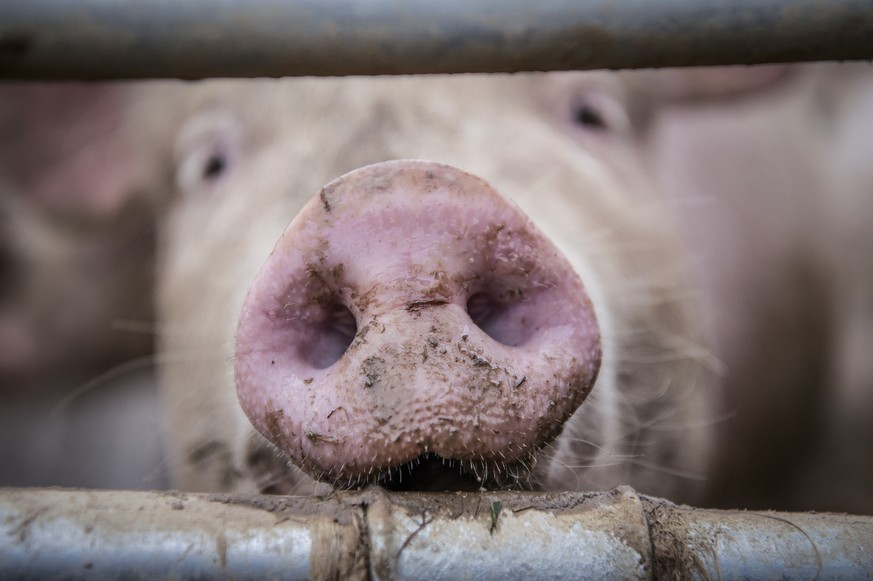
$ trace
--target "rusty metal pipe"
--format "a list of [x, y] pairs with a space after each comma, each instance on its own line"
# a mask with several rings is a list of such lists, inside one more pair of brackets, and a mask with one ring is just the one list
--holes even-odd
[[493, 72], [743, 64], [873, 58], [873, 8], [868, 0], [605, 0], [542, 0], [536, 3], [505, 0], [203, 0], [144, 0], [133, 2], [114, 0], [5, 0], [0, 3], [0, 78], [45, 79], [183, 78]]
[[245, 578], [504, 579], [624, 579], [695, 578], [864, 579], [873, 572], [873, 517], [822, 514], [717, 511], [680, 507], [621, 488], [603, 493], [468, 493], [446, 494], [389, 493], [377, 489], [322, 498], [64, 490], [0, 489], [0, 578]]

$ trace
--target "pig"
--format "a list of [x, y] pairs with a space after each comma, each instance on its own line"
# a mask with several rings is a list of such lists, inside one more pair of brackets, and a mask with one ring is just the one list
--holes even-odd
[[139, 488], [166, 485], [159, 467], [161, 459], [157, 401], [151, 369], [154, 340], [153, 271], [159, 190], [152, 181], [161, 172], [149, 164], [159, 158], [148, 149], [165, 141], [155, 120], [144, 120], [151, 107], [141, 107], [139, 86], [124, 84], [4, 83], [0, 89], [0, 343], [0, 486], [53, 485]]
[[0, 390], [28, 390], [28, 385], [63, 380], [84, 380], [106, 366], [151, 352], [151, 335], [112, 330], [113, 320], [146, 321], [152, 318], [151, 261], [154, 254], [154, 227], [145, 198], [148, 155], [141, 155], [123, 123], [129, 117], [127, 88], [104, 85], [7, 84], [0, 87], [0, 131], [4, 137], [0, 149], [0, 249], [3, 281], [0, 313]]
[[[646, 124], [647, 110], [631, 108], [632, 96], [610, 75], [527, 76], [261, 81], [223, 92], [182, 127], [176, 150], [178, 196], [162, 227], [159, 254], [158, 308], [167, 321], [159, 350], [168, 356], [161, 367], [161, 387], [169, 426], [186, 426], [172, 432], [170, 460], [175, 480], [188, 489], [311, 493], [354, 483], [333, 478], [325, 485], [291, 466], [273, 445], [253, 432], [233, 389], [234, 338], [247, 287], [287, 224], [309, 198], [333, 178], [361, 166], [388, 159], [417, 158], [450, 165], [480, 177], [518, 204], [534, 223], [549, 224], [548, 237], [579, 274], [596, 312], [604, 361], [590, 396], [554, 442], [530, 442], [528, 451], [540, 455], [506, 467], [520, 473], [511, 485], [541, 489], [604, 487], [629, 481], [652, 493], [690, 498], [704, 477], [709, 456], [712, 390], [705, 386], [711, 371], [693, 320], [695, 297], [688, 296], [684, 261], [670, 216], [661, 208], [640, 151], [631, 145], [635, 123]], [[644, 367], [633, 372], [616, 365], [621, 359]], [[325, 143], [338, 143], [336, 150], [325, 150]], [[493, 459], [487, 469], [501, 473]], [[316, 138], [326, 132], [337, 139]], [[197, 231], [201, 244], [189, 239]], [[294, 120], [287, 127], [276, 119]], [[560, 426], [544, 429], [554, 435]], [[367, 321], [357, 321], [358, 333]]]
[[829, 90], [822, 102], [824, 118], [831, 136], [826, 144], [832, 160], [827, 169], [826, 203], [830, 230], [829, 242], [831, 294], [835, 297], [832, 312], [834, 333], [833, 356], [827, 389], [823, 395], [815, 438], [810, 452], [800, 468], [799, 505], [804, 506], [823, 496], [834, 499], [831, 503], [833, 510], [870, 512], [868, 492], [873, 484], [870, 445], [873, 440], [873, 425], [869, 420], [873, 402], [873, 368], [869, 354], [873, 330], [873, 293], [870, 251], [872, 243], [869, 225], [873, 219], [873, 169], [869, 162], [868, 148], [864, 145], [873, 126], [873, 78], [867, 65], [836, 67], [829, 71]]
[[[863, 485], [871, 475], [862, 420], [836, 429], [843, 417], [870, 417], [862, 355], [844, 356], [862, 333], [846, 297], [863, 306], [865, 281], [852, 265], [865, 256], [860, 216], [869, 182], [856, 143], [864, 133], [866, 67], [807, 66], [720, 70], [356, 79], [159, 82], [124, 88], [122, 124], [138, 133], [133, 164], [122, 174], [137, 187], [83, 190], [125, 194], [107, 206], [85, 196], [85, 209], [123, 217], [128, 207], [135, 221], [155, 213], [157, 357], [171, 483], [187, 490], [310, 494], [374, 484], [397, 490], [600, 489], [623, 484], [680, 502], [730, 507], [868, 511]], [[58, 214], [57, 197], [9, 198], [35, 216]], [[149, 291], [151, 253], [129, 263]], [[344, 258], [318, 266], [326, 248], [344, 248]], [[821, 475], [832, 465], [852, 477], [838, 484]], [[118, 227], [104, 241], [125, 240], [132, 228]], [[394, 231], [393, 254], [376, 242]], [[366, 302], [361, 281], [372, 275], [374, 289]], [[375, 273], [395, 272], [380, 283]]]
[[[270, 80], [205, 83], [188, 105], [173, 149], [173, 195], [159, 233], [157, 302], [162, 322], [160, 378], [173, 481], [185, 489], [307, 494], [374, 484], [397, 490], [600, 489], [623, 484], [680, 502], [751, 508], [846, 508], [845, 496], [804, 496], [801, 474], [819, 433], [837, 342], [834, 231], [840, 229], [827, 194], [836, 178], [830, 143], [843, 139], [832, 101], [833, 66], [720, 71], [544, 74], [446, 77]], [[513, 263], [517, 277], [501, 278], [500, 262]], [[849, 508], [869, 512], [860, 500]]]

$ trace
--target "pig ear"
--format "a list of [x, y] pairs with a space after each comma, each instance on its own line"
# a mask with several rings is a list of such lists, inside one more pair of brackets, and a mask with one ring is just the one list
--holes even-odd
[[14, 185], [14, 191], [36, 204], [52, 212], [98, 217], [113, 216], [137, 190], [137, 181], [141, 174], [135, 154], [135, 137], [129, 129], [130, 121], [127, 112], [129, 86], [118, 84], [35, 83], [0, 85], [0, 163]]
[[789, 76], [796, 67], [789, 65], [762, 65], [756, 66], [698, 67], [667, 69], [644, 73], [646, 77], [647, 92], [655, 95], [664, 101], [693, 101], [740, 97], [770, 88]]

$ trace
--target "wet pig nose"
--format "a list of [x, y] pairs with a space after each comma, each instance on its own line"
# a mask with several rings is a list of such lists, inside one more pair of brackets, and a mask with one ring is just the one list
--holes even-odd
[[291, 222], [252, 285], [244, 305], [237, 336], [236, 378], [239, 400], [255, 427], [312, 476], [345, 487], [372, 481], [423, 456], [493, 464], [494, 470], [525, 460], [554, 437], [590, 391], [600, 364], [600, 337], [594, 311], [582, 283], [568, 261], [519, 209], [479, 178], [452, 167], [421, 161], [396, 161], [373, 165], [351, 172], [323, 188]]

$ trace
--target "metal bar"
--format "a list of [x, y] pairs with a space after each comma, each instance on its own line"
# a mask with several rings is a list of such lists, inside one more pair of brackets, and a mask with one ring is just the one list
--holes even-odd
[[869, 0], [545, 0], [530, 2], [502, 0], [143, 0], [128, 2], [121, 0], [4, 0], [0, 5], [0, 77], [38, 79], [182, 78], [492, 72], [773, 63], [815, 60], [873, 59], [873, 6]]
[[687, 578], [869, 579], [873, 574], [873, 517], [821, 514], [715, 511], [676, 506], [623, 488], [601, 493], [468, 493], [446, 494], [388, 493], [377, 489], [322, 498], [64, 490], [0, 489], [0, 578], [218, 578], [483, 579], [626, 579]]

